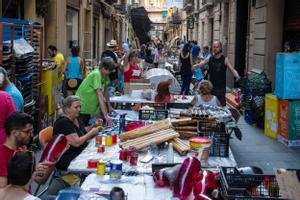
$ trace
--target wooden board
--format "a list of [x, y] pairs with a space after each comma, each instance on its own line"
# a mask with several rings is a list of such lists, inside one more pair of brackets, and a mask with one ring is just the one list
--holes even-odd
[[170, 120], [171, 119], [167, 119], [159, 121], [153, 123], [153, 124], [142, 127], [137, 129], [120, 134], [119, 137], [121, 140], [122, 141], [128, 140], [129, 139], [133, 139], [139, 137], [155, 132], [166, 129], [170, 128], [171, 125]]

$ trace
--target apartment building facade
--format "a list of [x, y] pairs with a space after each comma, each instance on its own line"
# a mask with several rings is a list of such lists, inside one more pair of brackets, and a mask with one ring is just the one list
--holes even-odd
[[[275, 64], [276, 53], [283, 51], [285, 46], [290, 44], [291, 48], [295, 49], [299, 51], [300, 47], [299, 43], [300, 29], [299, 21], [300, 17], [300, 2], [295, 0], [204, 0], [187, 0], [185, 4], [185, 10], [187, 14], [186, 18], [193, 17], [194, 21], [193, 29], [187, 29], [187, 38], [190, 40], [197, 40], [201, 46], [211, 46], [214, 41], [222, 41], [224, 49], [224, 54], [227, 55], [238, 71], [242, 75], [251, 72], [260, 73], [258, 72], [265, 71], [274, 84], [275, 78]], [[229, 86], [233, 86], [233, 78], [228, 72], [228, 80]]]
[[[38, 22], [44, 26], [44, 42], [46, 47], [50, 44], [56, 45], [59, 51], [65, 55], [69, 55], [72, 46], [79, 46], [81, 51], [80, 54], [87, 60], [89, 60], [94, 63], [98, 62], [102, 52], [106, 47], [106, 43], [113, 39], [120, 45], [128, 38], [128, 25], [127, 4], [127, 0], [38, 0], [26, 0], [26, 2], [22, 3], [17, 0], [11, 1], [5, 0], [1, 0], [0, 4], [5, 6], [5, 9], [2, 5], [1, 14], [2, 17], [6, 17], [29, 20]], [[6, 11], [15, 5], [19, 5], [18, 9], [14, 10], [20, 10], [12, 15]]]

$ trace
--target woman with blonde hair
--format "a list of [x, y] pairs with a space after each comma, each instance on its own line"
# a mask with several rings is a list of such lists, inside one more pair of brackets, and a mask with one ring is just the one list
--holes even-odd
[[195, 106], [197, 107], [201, 105], [219, 106], [221, 106], [220, 102], [219, 101], [216, 96], [212, 95], [211, 93], [213, 89], [213, 86], [211, 82], [207, 80], [203, 80], [200, 82], [199, 89], [200, 95], [197, 95], [196, 97], [196, 101], [194, 105]]

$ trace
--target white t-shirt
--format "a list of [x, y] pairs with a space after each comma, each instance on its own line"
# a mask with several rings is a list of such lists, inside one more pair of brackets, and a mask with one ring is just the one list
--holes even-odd
[[196, 95], [197, 101], [195, 105], [197, 107], [201, 105], [207, 105], [214, 106], [218, 106], [217, 101], [217, 100], [216, 96], [213, 96], [210, 101], [206, 101], [202, 99], [201, 95]]

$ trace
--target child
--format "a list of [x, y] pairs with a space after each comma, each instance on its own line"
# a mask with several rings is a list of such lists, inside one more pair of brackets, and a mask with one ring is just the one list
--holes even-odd
[[158, 84], [157, 89], [157, 93], [155, 97], [155, 102], [167, 103], [174, 102], [174, 98], [173, 95], [170, 94], [169, 87], [171, 83], [170, 81], [162, 81]]

